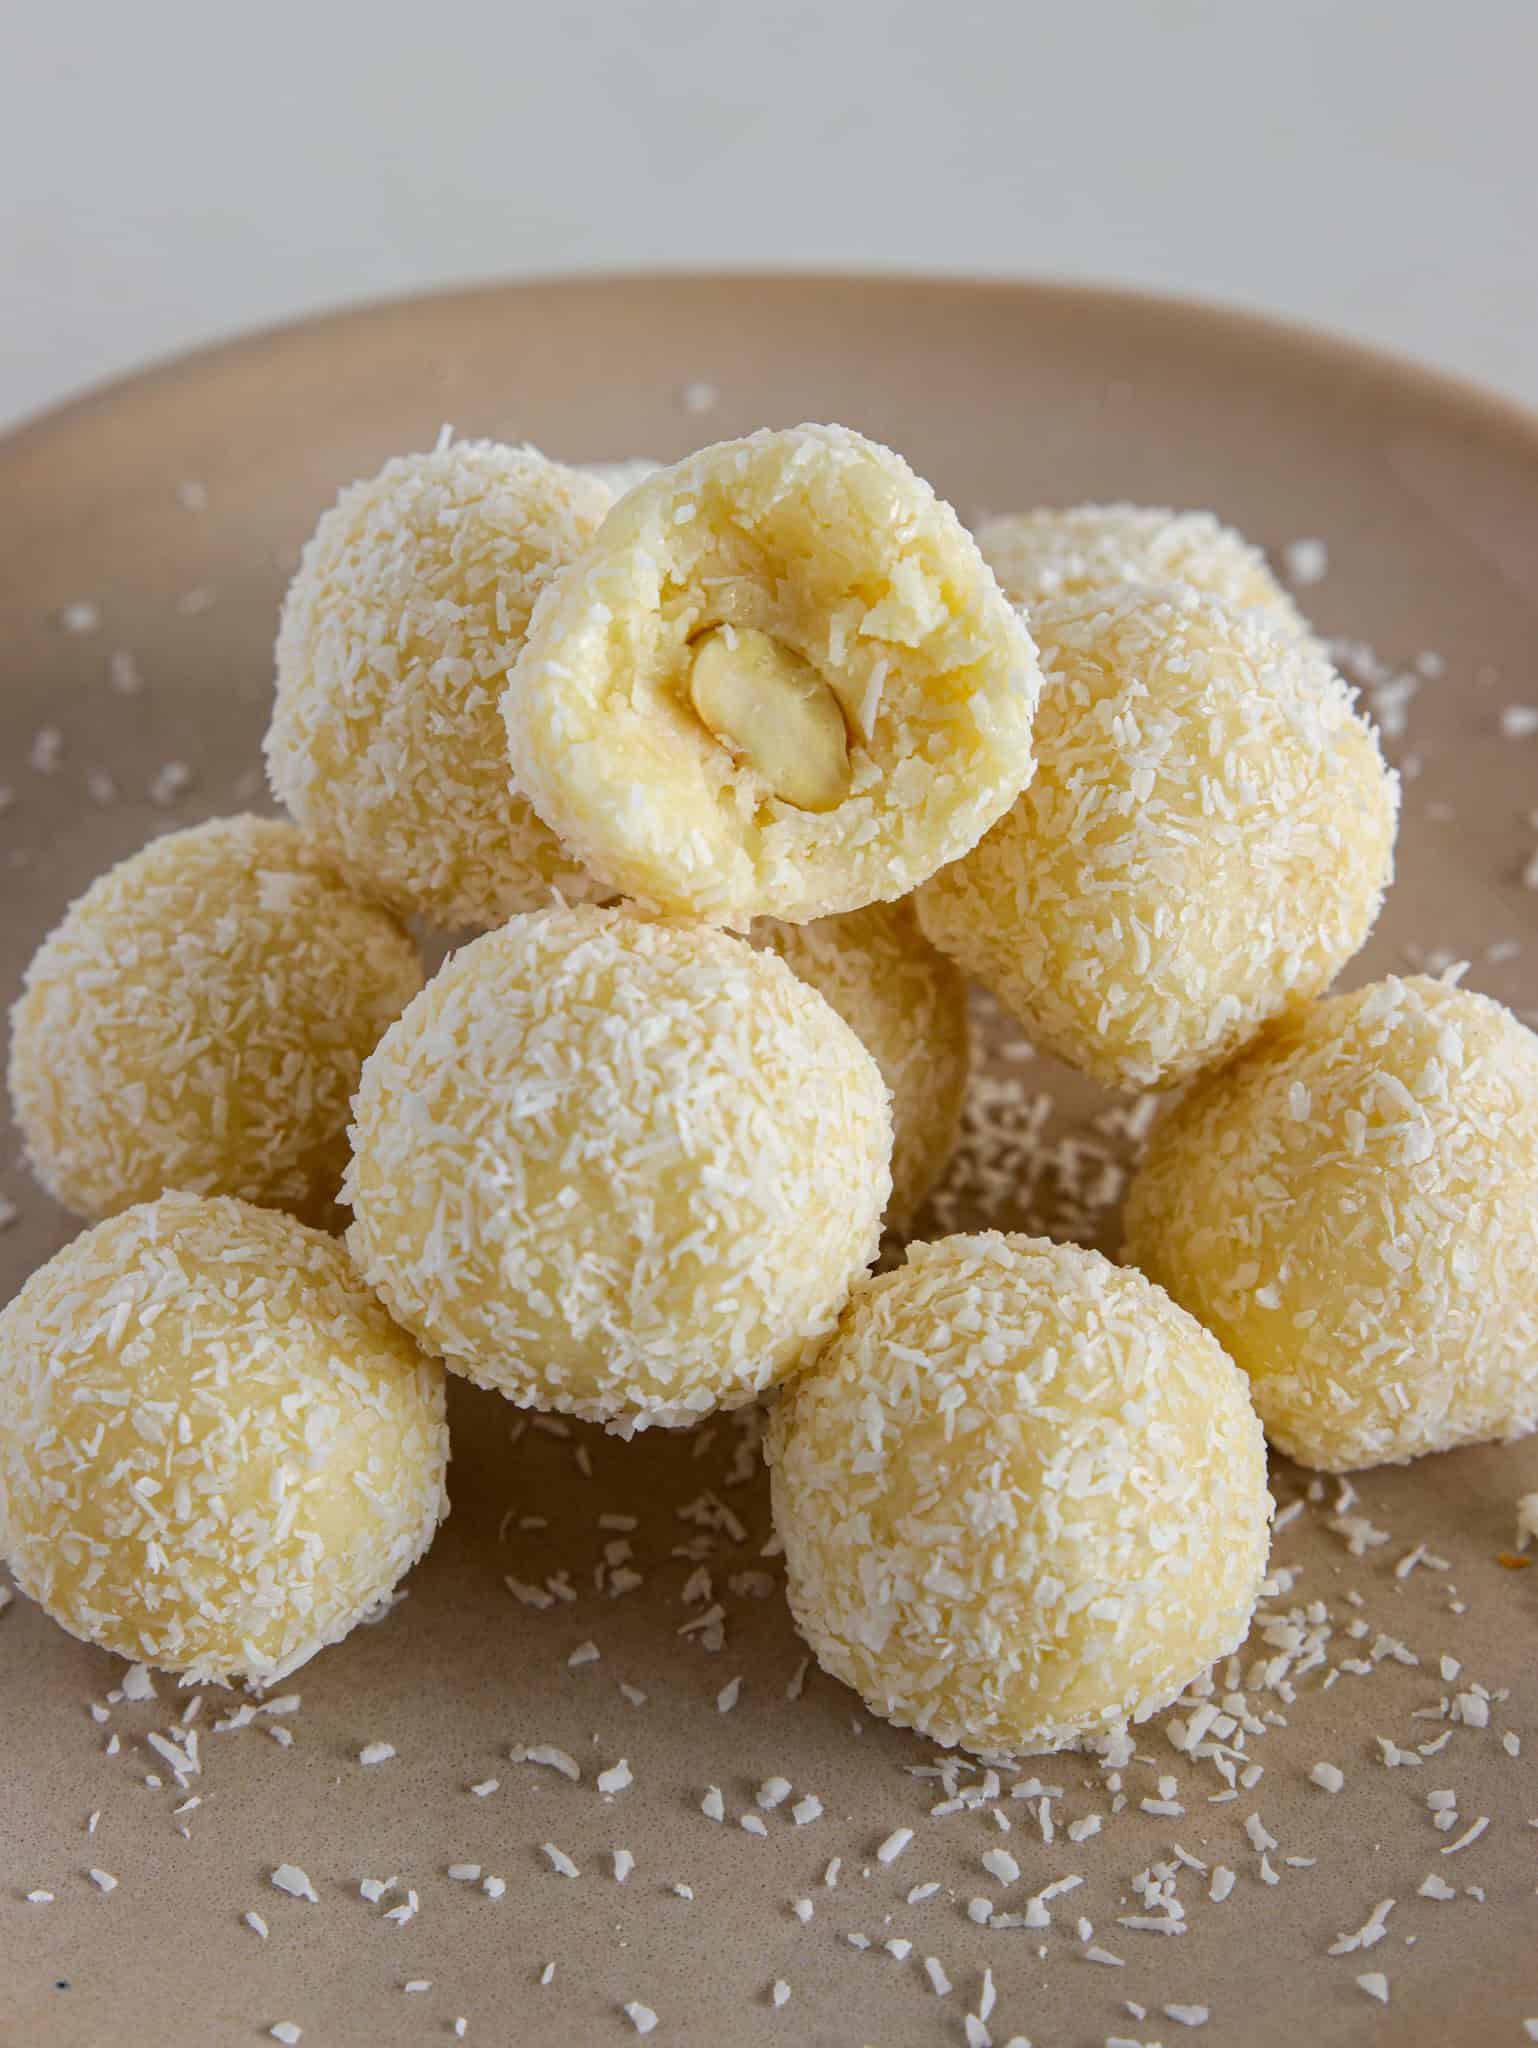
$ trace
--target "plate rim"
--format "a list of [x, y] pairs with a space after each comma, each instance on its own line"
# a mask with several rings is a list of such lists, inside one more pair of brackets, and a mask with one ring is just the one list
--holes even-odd
[[1239, 342], [1279, 346], [1381, 384], [1394, 384], [1426, 406], [1452, 407], [1490, 432], [1514, 438], [1538, 464], [1538, 407], [1479, 381], [1325, 326], [1196, 294], [1174, 293], [1139, 286], [969, 271], [759, 266], [696, 267], [684, 265], [491, 276], [422, 289], [346, 300], [192, 344], [93, 382], [0, 430], [0, 463], [22, 452], [26, 445], [178, 379], [294, 340], [376, 323], [421, 306], [449, 307], [551, 292], [596, 296], [640, 287], [698, 289], [734, 284], [797, 292], [834, 285], [868, 290], [1047, 302], [1060, 309], [1077, 302], [1108, 319], [1119, 313], [1191, 322]]

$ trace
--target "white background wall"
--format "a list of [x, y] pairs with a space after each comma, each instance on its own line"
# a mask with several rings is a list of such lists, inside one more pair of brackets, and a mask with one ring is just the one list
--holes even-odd
[[351, 298], [491, 275], [665, 265], [891, 266], [1122, 281], [1230, 300], [1352, 332], [1538, 400], [1538, 0], [991, 0], [789, 0], [789, 5], [525, 0], [253, 0], [0, 0], [0, 421], [164, 352]]

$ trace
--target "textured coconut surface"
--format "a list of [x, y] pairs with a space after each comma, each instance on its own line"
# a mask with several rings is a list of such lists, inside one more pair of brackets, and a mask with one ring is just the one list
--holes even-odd
[[[810, 1666], [788, 1616], [752, 1409], [626, 1444], [578, 1421], [526, 1419], [494, 1393], [452, 1387], [451, 1518], [397, 1605], [265, 1696], [175, 1686], [65, 1635], [1, 1575], [0, 2042], [78, 2048], [107, 2039], [325, 2044], [475, 2041], [850, 2044], [1313, 2043], [1519, 2041], [1538, 2008], [1532, 1934], [1538, 1851], [1538, 1569], [1517, 1569], [1517, 1500], [1538, 1490], [1538, 1442], [1462, 1451], [1341, 1482], [1270, 1461], [1279, 1516], [1269, 1586], [1247, 1644], [1120, 1751], [989, 1766], [870, 1719], [854, 1694]], [[11, 995], [37, 942], [97, 873], [160, 830], [260, 806], [278, 604], [305, 538], [341, 486], [453, 427], [581, 462], [679, 458], [703, 442], [808, 418], [838, 420], [898, 449], [969, 522], [1035, 505], [1118, 501], [1208, 509], [1265, 549], [1376, 715], [1405, 790], [1396, 886], [1346, 985], [1468, 961], [1467, 982], [1532, 1020], [1538, 1003], [1538, 692], [1530, 653], [1538, 580], [1538, 427], [1491, 401], [1329, 343], [1188, 308], [1088, 293], [934, 283], [697, 279], [493, 290], [356, 314], [235, 345], [86, 400], [0, 444], [4, 690], [0, 694], [0, 980]], [[1152, 1105], [1072, 1078], [975, 997], [976, 1064], [957, 1157], [915, 1231], [1020, 1230], [1116, 1249], [1122, 1186]], [[0, 1291], [8, 1298], [74, 1227], [22, 1171], [14, 1132], [0, 1150]]]

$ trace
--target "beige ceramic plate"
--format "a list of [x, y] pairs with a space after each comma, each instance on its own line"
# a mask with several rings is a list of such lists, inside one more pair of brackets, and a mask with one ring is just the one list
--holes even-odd
[[[633, 2039], [622, 2005], [653, 2007], [659, 2043], [960, 2043], [992, 1966], [994, 2043], [1025, 2034], [1041, 2048], [1188, 2038], [1164, 2004], [1210, 2007], [1204, 2043], [1517, 2043], [1538, 2002], [1538, 1575], [1501, 1569], [1516, 1495], [1538, 1485], [1538, 1448], [1478, 1451], [1367, 1479], [1341, 1527], [1334, 1484], [1279, 1535], [1276, 1560], [1301, 1574], [1275, 1608], [1318, 1600], [1334, 1628], [1325, 1655], [1375, 1669], [1299, 1676], [1292, 1697], [1247, 1686], [1271, 1726], [1245, 1743], [1265, 1775], [1236, 1798], [1150, 1727], [1117, 1816], [1099, 1768], [1073, 1757], [1035, 1767], [1061, 1793], [1050, 1845], [1029, 1800], [932, 1820], [927, 1746], [872, 1722], [817, 1673], [789, 1700], [800, 1657], [766, 1543], [766, 1490], [733, 1423], [625, 1447], [589, 1431], [525, 1432], [511, 1407], [459, 1392], [450, 1524], [398, 1610], [298, 1674], [296, 1714], [215, 1735], [229, 1700], [202, 1704], [202, 1774], [181, 1792], [145, 1736], [174, 1722], [172, 1694], [99, 1712], [124, 1671], [16, 1600], [0, 1618], [0, 2040], [8, 2045], [249, 2043], [289, 2019], [310, 2048], [440, 2042], [567, 2044]], [[343, 315], [200, 355], [75, 404], [0, 445], [2, 988], [90, 876], [167, 825], [256, 802], [276, 605], [300, 542], [338, 485], [453, 425], [580, 459], [679, 455], [706, 439], [808, 418], [844, 421], [897, 446], [967, 514], [1108, 495], [1215, 508], [1267, 545], [1325, 539], [1330, 573], [1303, 597], [1324, 629], [1371, 645], [1409, 779], [1398, 891], [1354, 978], [1456, 955], [1477, 985], [1530, 1012], [1538, 1001], [1538, 899], [1520, 880], [1538, 837], [1538, 741], [1502, 738], [1501, 708], [1538, 699], [1538, 426], [1497, 402], [1350, 348], [1247, 320], [1116, 294], [960, 283], [711, 277], [498, 288]], [[966, 1154], [935, 1222], [1045, 1227], [1108, 1241], [1122, 1111], [1006, 1048], [995, 1026]], [[19, 1213], [0, 1237], [5, 1296], [71, 1229], [26, 1179], [9, 1144], [3, 1186]], [[1181, 1852], [1238, 1874], [1226, 1904], [1183, 1867], [1184, 1936], [1136, 1931], [1134, 1877]], [[823, 1817], [798, 1827], [781, 1807], [759, 1840], [736, 1824], [772, 1772], [821, 1797]], [[1066, 1876], [1047, 1932], [979, 1928], [965, 1908], [978, 1895], [1007, 1912]], [[580, 1761], [583, 1782], [507, 1758], [511, 1744], [556, 1743]], [[1475, 1684], [1495, 1695], [1486, 1731], [1441, 1720], [1444, 1701]], [[1385, 1939], [1332, 1960], [1326, 1951], [1392, 1897]], [[307, 1870], [320, 1902], [283, 1897], [268, 1880], [284, 1860]], [[1142, 1813], [1163, 1771], [1178, 1777], [1179, 1816]], [[592, 1775], [624, 1755], [635, 1784], [606, 1802]], [[460, 1862], [506, 1878], [500, 1900], [445, 1874]], [[978, 1859], [1004, 1845], [1024, 1872], [1006, 1888]], [[1458, 1825], [1437, 1832], [1425, 1799], [1455, 1789]], [[1276, 1841], [1266, 1873], [1243, 1823], [1255, 1811]], [[901, 1824], [917, 1834], [890, 1868], [874, 1851]], [[1318, 1759], [1346, 1772], [1338, 1797], [1309, 1784]], [[420, 1910], [404, 1927], [381, 1917], [410, 1887]], [[366, 1876], [401, 1881], [378, 1907], [358, 1896]], [[1123, 1967], [1087, 1960], [1079, 1917]], [[1386, 2011], [1355, 1983], [1371, 1969], [1388, 1979]], [[575, 1881], [549, 1870], [543, 1842], [577, 1860]], [[360, 1768], [367, 1741], [394, 1743], [392, 1763]], [[725, 1826], [700, 1813], [709, 1784], [724, 1792]], [[922, 1968], [932, 1955], [955, 1988], [937, 1996]], [[69, 606], [94, 607], [92, 630], [66, 630]], [[1064, 1827], [1091, 1814], [1106, 1825], [1077, 1843]], [[623, 1888], [610, 1873], [616, 1847], [636, 1858]], [[1376, 1736], [1413, 1753], [1387, 1769]], [[1418, 1896], [1429, 1872], [1458, 1896]]]

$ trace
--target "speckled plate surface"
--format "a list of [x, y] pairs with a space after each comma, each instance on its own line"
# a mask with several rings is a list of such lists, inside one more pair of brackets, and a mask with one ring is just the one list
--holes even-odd
[[[120, 1701], [121, 1664], [68, 1638], [19, 1597], [0, 1616], [0, 2041], [10, 2048], [253, 2043], [290, 2020], [308, 2047], [434, 2043], [586, 2044], [633, 2039], [627, 2001], [655, 2010], [657, 2042], [915, 2047], [965, 2041], [971, 2012], [998, 2047], [1181, 2041], [1200, 2007], [1209, 2044], [1519, 2043], [1538, 1996], [1538, 1573], [1502, 1569], [1517, 1494], [1538, 1486], [1538, 1444], [1465, 1453], [1307, 1496], [1300, 1475], [1279, 1467], [1277, 1564], [1297, 1574], [1267, 1611], [1302, 1609], [1301, 1636], [1272, 1625], [1233, 1667], [1254, 1725], [1233, 1735], [1264, 1774], [1236, 1794], [1153, 1723], [1117, 1792], [1085, 1758], [1036, 1762], [1054, 1825], [1010, 1788], [945, 1816], [928, 1746], [873, 1722], [803, 1658], [785, 1611], [749, 1429], [734, 1421], [626, 1447], [585, 1429], [532, 1429], [497, 1399], [456, 1388], [452, 1520], [397, 1611], [296, 1675], [297, 1708], [216, 1734], [234, 1699], [202, 1700], [201, 1773], [182, 1789], [146, 1736], [173, 1727], [186, 1700]], [[1503, 708], [1538, 703], [1538, 423], [1480, 394], [1301, 332], [1133, 296], [952, 282], [716, 277], [502, 287], [345, 314], [196, 356], [81, 401], [0, 443], [1, 983], [9, 996], [35, 943], [97, 870], [171, 824], [256, 803], [277, 603], [299, 544], [339, 484], [453, 425], [579, 459], [662, 456], [760, 425], [835, 418], [899, 446], [966, 515], [1099, 496], [1214, 507], [1268, 547], [1324, 539], [1329, 573], [1300, 595], [1324, 631], [1350, 637], [1407, 778], [1398, 888], [1352, 979], [1453, 958], [1531, 1020], [1538, 1001], [1538, 897], [1521, 879], [1538, 843], [1538, 740], [1502, 732]], [[928, 1226], [1036, 1227], [1110, 1244], [1129, 1108], [1070, 1083], [988, 1018], [965, 1150]], [[72, 1230], [19, 1167], [12, 1138], [0, 1163], [4, 1295]], [[1138, 1930], [1140, 1873], [1174, 1863], [1184, 1935]], [[803, 1825], [782, 1805], [756, 1838], [737, 1824], [772, 1773], [822, 1804]], [[968, 1900], [1009, 1912], [1063, 1879], [1047, 1931], [976, 1926]], [[513, 1744], [568, 1750], [582, 1781], [508, 1757]], [[1392, 1898], [1382, 1940], [1327, 1953]], [[318, 1904], [271, 1888], [280, 1862], [308, 1872]], [[605, 1799], [594, 1775], [624, 1756], [635, 1782]], [[506, 1879], [502, 1897], [446, 1874], [457, 1863]], [[1006, 1887], [979, 1860], [1003, 1845], [1022, 1868]], [[1435, 1828], [1427, 1793], [1455, 1790], [1457, 1824]], [[889, 1866], [874, 1851], [900, 1825], [916, 1834]], [[1308, 1780], [1320, 1759], [1345, 1772], [1336, 1796]], [[1170, 1773], [1179, 1813], [1142, 1811]], [[399, 1881], [376, 1905], [359, 1896], [364, 1877]], [[575, 1880], [552, 1871], [542, 1843], [576, 1860]], [[368, 1741], [393, 1743], [393, 1761], [361, 1767]], [[1219, 1865], [1237, 1874], [1224, 1903], [1209, 1898]], [[1372, 1970], [1386, 1979], [1386, 2008], [1356, 1982]], [[726, 1822], [700, 1811], [714, 1784]]]

